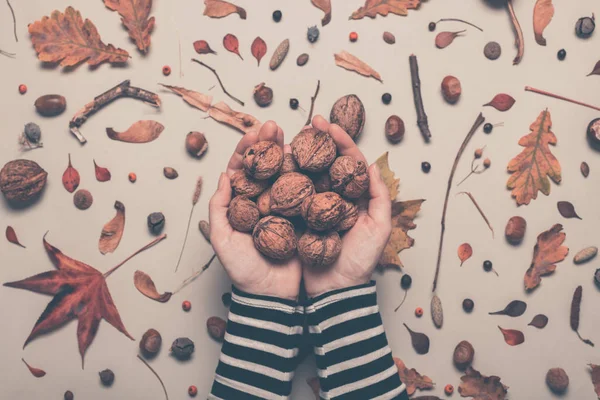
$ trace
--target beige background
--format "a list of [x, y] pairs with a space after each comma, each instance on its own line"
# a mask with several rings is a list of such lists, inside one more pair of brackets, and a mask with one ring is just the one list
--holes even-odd
[[[5, 283], [53, 268], [42, 246], [42, 235], [49, 230], [48, 240], [69, 255], [105, 271], [151, 239], [144, 220], [151, 211], [165, 212], [169, 239], [134, 259], [107, 281], [127, 329], [138, 340], [150, 326], [161, 331], [165, 345], [152, 365], [163, 378], [172, 399], [185, 399], [188, 385], [196, 384], [202, 396], [209, 391], [220, 347], [207, 336], [204, 325], [207, 317], [228, 315], [219, 298], [231, 285], [218, 263], [167, 304], [157, 304], [139, 294], [132, 285], [133, 272], [138, 268], [152, 275], [160, 291], [171, 290], [208, 260], [213, 252], [197, 230], [197, 221], [207, 217], [207, 204], [240, 134], [209, 119], [157, 85], [161, 81], [204, 92], [239, 108], [221, 92], [212, 73], [190, 62], [193, 40], [206, 39], [219, 54], [202, 58], [219, 71], [228, 89], [248, 104], [242, 109], [262, 120], [275, 119], [287, 133], [287, 142], [302, 126], [307, 113], [288, 109], [288, 99], [296, 96], [307, 110], [318, 78], [322, 84], [315, 111], [327, 115], [333, 102], [342, 95], [356, 93], [367, 109], [367, 122], [359, 146], [371, 162], [388, 150], [391, 165], [401, 179], [400, 199], [427, 198], [416, 222], [415, 247], [400, 254], [415, 282], [401, 311], [392, 313], [402, 296], [399, 272], [376, 274], [381, 309], [393, 353], [438, 383], [433, 393], [441, 397], [446, 383], [458, 386], [460, 374], [451, 364], [452, 349], [461, 339], [468, 339], [476, 348], [475, 367], [485, 374], [501, 376], [512, 399], [553, 399], [543, 380], [548, 368], [561, 366], [571, 375], [567, 399], [595, 399], [586, 363], [600, 363], [598, 350], [582, 344], [568, 325], [572, 292], [579, 283], [584, 286], [581, 334], [600, 343], [599, 293], [591, 281], [598, 261], [575, 267], [571, 255], [584, 246], [598, 244], [598, 155], [588, 147], [583, 134], [588, 123], [598, 112], [522, 91], [526, 84], [598, 104], [598, 77], [585, 77], [598, 59], [599, 32], [587, 41], [576, 39], [572, 29], [578, 17], [600, 12], [597, 1], [556, 2], [556, 16], [546, 31], [548, 47], [537, 46], [532, 31], [533, 0], [517, 0], [515, 5], [525, 33], [526, 49], [522, 65], [512, 67], [513, 38], [506, 11], [477, 0], [428, 1], [407, 17], [392, 16], [349, 22], [347, 16], [364, 2], [333, 0], [333, 18], [315, 45], [305, 39], [306, 27], [320, 22], [322, 13], [307, 1], [237, 1], [249, 11], [246, 22], [234, 16], [219, 20], [202, 16], [202, 0], [155, 1], [152, 14], [158, 20], [149, 55], [142, 58], [128, 38], [117, 14], [105, 9], [101, 1], [13, 0], [18, 20], [19, 43], [15, 46], [9, 10], [1, 4], [0, 49], [18, 52], [17, 59], [0, 58], [2, 133], [1, 164], [22, 156], [39, 162], [49, 173], [48, 186], [41, 201], [26, 210], [13, 210], [0, 201], [1, 225], [14, 225], [26, 250], [0, 240], [0, 280]], [[163, 393], [153, 375], [136, 358], [137, 344], [103, 322], [86, 357], [86, 368], [82, 371], [76, 343], [76, 323], [71, 323], [21, 349], [21, 345], [50, 298], [11, 288], [0, 288], [0, 314], [3, 324], [0, 346], [0, 398], [59, 399], [68, 388], [80, 399], [162, 399]], [[27, 36], [26, 24], [72, 4], [95, 23], [104, 41], [128, 50], [133, 57], [124, 69], [103, 65], [92, 71], [84, 64], [72, 71], [41, 67]], [[451, 196], [439, 292], [445, 308], [445, 326], [436, 331], [427, 313], [438, 242], [440, 216], [448, 172], [461, 141], [484, 104], [500, 91], [512, 94], [518, 102], [507, 114], [485, 107], [482, 112], [491, 123], [505, 122], [490, 135], [477, 132], [457, 170], [457, 179], [468, 173], [472, 150], [485, 145], [493, 166], [483, 175], [472, 177], [461, 189], [471, 191], [488, 214], [497, 234], [494, 240], [468, 198]], [[517, 208], [505, 187], [507, 162], [522, 150], [516, 143], [546, 106], [551, 113], [558, 144], [553, 150], [563, 167], [563, 182], [527, 206]], [[533, 294], [524, 294], [522, 278], [529, 265], [536, 236], [558, 222], [564, 225], [571, 254]], [[96, 96], [124, 79], [160, 94], [164, 106], [159, 112], [137, 101], [122, 99], [99, 112], [81, 128], [89, 143], [82, 147], [67, 131], [68, 122], [75, 111]], [[139, 119], [155, 119], [167, 126], [160, 139], [148, 145], [130, 145], [109, 140], [103, 130], [109, 126], [121, 131]], [[472, 28], [445, 50], [437, 50], [426, 23], [445, 17], [462, 17], [483, 26], [484, 34]], [[418, 55], [426, 109], [434, 140], [426, 146], [417, 129], [407, 59], [412, 52]], [[102, 256], [96, 247], [101, 228], [114, 215], [113, 202], [118, 199], [126, 205], [127, 223], [123, 239], [115, 254]], [[81, 187], [92, 191], [96, 202], [86, 213], [76, 209], [60, 181], [69, 153], [82, 178]], [[384, 84], [335, 67], [332, 53], [348, 49], [382, 74]], [[33, 103], [40, 94], [61, 93], [68, 99], [68, 111], [56, 118], [43, 118], [35, 114]], [[200, 174], [205, 180], [203, 194], [195, 212], [187, 248], [177, 275], [173, 272], [183, 238], [195, 180]], [[25, 122], [36, 121], [43, 130], [44, 148], [22, 154], [16, 140]], [[528, 221], [527, 237], [516, 249], [505, 243], [502, 232], [508, 217], [522, 214]], [[190, 158], [183, 148], [184, 135], [193, 129], [206, 132], [210, 151], [199, 161]], [[179, 363], [168, 355], [169, 343], [178, 336], [190, 336], [198, 348], [191, 362]], [[459, 77], [463, 87], [463, 97], [455, 107], [445, 104], [439, 92], [439, 84], [447, 73]], [[404, 142], [390, 146], [382, 130], [389, 114], [399, 114], [408, 126]], [[316, 375], [311, 358], [298, 368], [293, 399], [312, 399], [305, 378]], [[420, 357], [413, 350], [402, 322], [431, 336], [430, 354]], [[530, 309], [518, 319], [486, 315], [515, 299], [527, 300]], [[264, 81], [276, 91], [273, 106], [260, 110], [251, 98], [253, 86]], [[273, 49], [286, 37], [292, 42], [289, 57], [275, 73], [267, 67]], [[496, 325], [525, 331], [526, 342], [517, 348], [506, 345]], [[572, 200], [584, 221], [563, 219], [556, 210], [557, 200]], [[270, 47], [259, 68], [250, 53], [250, 43], [259, 34]], [[221, 39], [228, 32], [239, 37], [244, 61], [221, 48]], [[502, 44], [503, 56], [493, 63], [482, 56], [483, 45], [491, 39]], [[471, 242], [475, 254], [461, 269], [455, 251], [461, 242]], [[101, 184], [94, 179], [93, 159], [112, 170], [113, 180]], [[110, 390], [100, 386], [97, 371], [111, 367], [118, 377]], [[545, 331], [526, 326], [536, 313], [546, 313], [551, 319]], [[49, 374], [36, 381], [21, 363], [21, 356]], [[475, 299], [475, 311], [469, 316], [461, 310], [461, 300], [467, 296]], [[179, 170], [180, 178], [170, 182], [161, 175], [166, 164]], [[380, 39], [386, 29], [396, 34], [397, 44], [389, 46]], [[304, 68], [296, 67], [295, 57], [305, 51], [312, 57]], [[484, 259], [492, 260], [500, 278], [480, 268]], [[592, 172], [586, 181], [579, 172], [579, 163], [586, 159]], [[465, 29], [463, 24], [442, 23], [436, 31]], [[281, 24], [273, 23], [270, 12], [278, 8], [284, 12]], [[186, 298], [194, 304], [191, 312], [184, 314], [179, 305]], [[556, 60], [556, 51], [564, 46], [569, 54], [563, 63]], [[390, 106], [382, 105], [380, 95], [387, 91], [394, 96]], [[412, 313], [417, 305], [426, 309], [426, 316], [417, 320]], [[181, 41], [183, 78], [179, 78], [178, 37]], [[433, 164], [428, 176], [419, 170], [422, 160]], [[174, 71], [170, 77], [162, 77], [161, 68], [168, 63]], [[132, 185], [126, 178], [130, 170], [138, 174], [138, 182]], [[26, 83], [30, 92], [20, 97], [16, 86]], [[351, 44], [346, 37], [355, 29], [360, 41]]]

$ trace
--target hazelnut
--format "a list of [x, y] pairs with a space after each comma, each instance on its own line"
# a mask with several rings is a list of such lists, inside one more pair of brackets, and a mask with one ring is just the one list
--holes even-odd
[[385, 124], [385, 134], [387, 139], [392, 143], [396, 143], [400, 142], [403, 138], [405, 133], [405, 127], [404, 123], [402, 119], [396, 115], [391, 115], [387, 120]]
[[301, 237], [298, 242], [298, 250], [299, 256], [303, 263], [318, 267], [327, 266], [333, 263], [338, 257], [342, 247], [342, 243], [338, 233], [334, 231], [325, 233], [306, 231]]
[[236, 195], [251, 198], [257, 197], [259, 195], [268, 188], [269, 182], [265, 180], [257, 180], [253, 178], [247, 176], [244, 171], [237, 171], [232, 175], [230, 179], [232, 187]]
[[208, 319], [206, 323], [207, 329], [210, 336], [217, 341], [222, 342], [224, 338], [226, 331], [226, 321], [218, 317], [214, 316]]
[[315, 192], [320, 193], [331, 191], [331, 180], [328, 171], [322, 173], [313, 175], [312, 180], [315, 187]]
[[330, 135], [326, 132], [318, 131], [310, 127], [305, 129], [295, 136], [291, 143], [292, 153], [300, 169], [312, 172], [318, 172], [326, 170], [334, 161], [336, 156], [336, 146]]
[[330, 113], [330, 119], [331, 123], [338, 124], [354, 141], [361, 134], [366, 120], [366, 114], [363, 104], [357, 95], [352, 94], [341, 97], [334, 104]]
[[554, 392], [559, 394], [565, 392], [568, 387], [569, 383], [569, 378], [564, 369], [560, 368], [553, 368], [548, 371], [546, 377], [546, 382], [550, 389]]
[[144, 334], [139, 344], [140, 349], [146, 357], [155, 355], [159, 352], [162, 342], [162, 338], [159, 332], [154, 329], [148, 329]]
[[299, 168], [292, 154], [290, 153], [285, 153], [283, 156], [283, 162], [280, 171], [279, 170], [280, 174], [281, 175], [292, 172], [299, 172]]
[[270, 214], [271, 212], [271, 188], [270, 188], [261, 193], [257, 200], [257, 205], [259, 212], [261, 216], [266, 216]]
[[350, 156], [342, 156], [337, 158], [331, 167], [329, 172], [331, 181], [332, 190], [340, 194], [345, 197], [353, 199], [358, 198], [368, 189], [370, 180], [367, 171], [367, 166], [363, 161], [359, 161]]
[[454, 351], [453, 357], [453, 361], [456, 367], [460, 370], [466, 370], [470, 366], [473, 361], [475, 352], [473, 346], [467, 341], [463, 339], [456, 347]]
[[344, 199], [344, 210], [342, 214], [342, 218], [334, 228], [335, 230], [339, 231], [343, 231], [351, 229], [356, 223], [358, 219], [358, 207], [353, 203]]
[[201, 158], [204, 154], [208, 148], [208, 144], [206, 139], [203, 133], [199, 132], [189, 132], [186, 137], [185, 145], [188, 152], [192, 156], [197, 158]]
[[276, 260], [287, 260], [294, 256], [297, 248], [297, 240], [292, 223], [283, 218], [274, 216], [268, 216], [261, 219], [256, 225], [252, 234], [255, 247], [260, 252], [267, 257]]
[[441, 88], [444, 99], [449, 103], [452, 104], [456, 103], [459, 99], [461, 95], [461, 83], [456, 77], [452, 76], [446, 76], [443, 80], [441, 84]]
[[519, 216], [512, 216], [509, 220], [506, 226], [505, 231], [505, 236], [508, 242], [514, 245], [519, 244], [523, 240], [525, 233], [527, 224], [525, 219]]
[[271, 188], [271, 212], [286, 216], [296, 216], [300, 214], [302, 203], [305, 199], [311, 196], [315, 193], [314, 187], [312, 181], [305, 175], [296, 172], [292, 172], [281, 176], [277, 179]]
[[261, 107], [266, 107], [270, 105], [272, 101], [273, 97], [273, 93], [272, 89], [266, 86], [265, 86], [264, 82], [257, 85], [254, 89], [254, 98], [257, 104]]
[[324, 231], [332, 229], [342, 218], [345, 207], [344, 200], [336, 193], [330, 192], [316, 194], [304, 200], [302, 204], [302, 216], [306, 222], [309, 228], [318, 231]]
[[259, 211], [257, 205], [252, 201], [244, 197], [238, 196], [231, 201], [227, 211], [227, 215], [230, 225], [236, 230], [242, 232], [250, 232], [254, 228], [260, 217]]
[[256, 179], [267, 179], [279, 172], [283, 162], [283, 150], [275, 142], [269, 141], [259, 141], [247, 149], [243, 157], [243, 165], [245, 170], [248, 175]]

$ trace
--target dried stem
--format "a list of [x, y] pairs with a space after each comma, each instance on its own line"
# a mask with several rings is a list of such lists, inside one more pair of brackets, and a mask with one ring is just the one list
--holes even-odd
[[208, 269], [216, 257], [216, 254], [213, 253], [212, 257], [210, 259], [201, 269], [197, 271], [191, 276], [182, 282], [182, 284], [173, 292], [172, 293], [173, 295], [177, 293], [197, 279], [202, 273]]
[[123, 97], [128, 97], [140, 100], [154, 107], [160, 108], [161, 103], [158, 95], [152, 92], [140, 88], [134, 87], [130, 85], [130, 80], [125, 80], [116, 86], [96, 97], [76, 113], [69, 123], [69, 127], [72, 134], [79, 140], [82, 145], [88, 142], [78, 129], [88, 120], [88, 118], [92, 115], [108, 104], [117, 99]]
[[542, 90], [530, 87], [531, 86], [526, 86], [525, 91], [533, 92], [539, 94], [547, 96], [565, 101], [569, 102], [586, 107], [599, 111], [600, 111], [600, 107], [598, 107], [585, 103], [558, 95]]
[[138, 354], [137, 356], [150, 370], [157, 378], [159, 381], [162, 387], [166, 397], [166, 400], [168, 400], [169, 399], [167, 391], [165, 386], [164, 383], [161, 378], [155, 370]]
[[519, 64], [522, 59], [524, 52], [524, 39], [522, 30], [520, 25], [518, 21], [513, 7], [512, 0], [507, 0], [507, 6], [515, 33], [515, 45], [518, 49], [517, 54], [513, 61], [513, 65]]
[[470, 131], [469, 131], [459, 149], [454, 161], [448, 181], [441, 220], [441, 227], [440, 238], [437, 261], [432, 291], [435, 292], [437, 284], [440, 268], [445, 228], [445, 222], [449, 198], [451, 188], [453, 179], [455, 173], [460, 159], [467, 145], [479, 127], [484, 123], [485, 119], [481, 113], [480, 113], [474, 123]]
[[167, 234], [163, 234], [157, 238], [128, 257], [120, 263], [105, 273], [103, 274], [104, 278], [108, 278], [112, 273], [131, 259], [140, 253], [152, 247], [167, 237]]
[[480, 174], [484, 172], [485, 172], [486, 168], [484, 166], [484, 169], [480, 170], [475, 167], [474, 164], [475, 163], [477, 159], [475, 157], [472, 161], [471, 166], [471, 172], [463, 179], [456, 185], [457, 187], [461, 185], [464, 182], [473, 174]]
[[478, 204], [473, 195], [469, 192], [460, 192], [457, 194], [464, 194], [468, 196], [471, 200], [475, 206], [486, 223], [488, 227], [492, 233], [492, 237], [494, 238], [494, 230], [485, 214]]
[[467, 21], [461, 19], [451, 18], [444, 18], [437, 21], [436, 24], [443, 21], [451, 21], [464, 23], [473, 27], [483, 32], [483, 29], [474, 24], [471, 23]]
[[311, 105], [307, 121], [306, 120], [305, 126], [310, 125], [311, 123], [312, 117], [313, 115], [315, 102], [319, 92], [320, 88], [320, 80], [318, 80], [318, 82], [314, 96], [311, 97]]
[[179, 75], [181, 79], [184, 75], [183, 73], [182, 62], [182, 58], [181, 53], [182, 55], [181, 46], [181, 41], [180, 34], [179, 30], [177, 31], [178, 37], [178, 45], [179, 63]]
[[179, 266], [183, 255], [188, 236], [192, 218], [195, 206], [199, 199], [201, 191], [202, 185], [202, 177], [199, 177], [197, 181], [194, 193], [192, 200], [192, 206], [189, 217], [184, 240], [176, 267], [175, 272], [177, 272]]
[[413, 53], [409, 58], [411, 76], [414, 101], [417, 114], [417, 123], [422, 135], [426, 142], [429, 142], [431, 135], [428, 124], [428, 119], [424, 109], [421, 91], [421, 83], [420, 81], [418, 64], [416, 56]]
[[0, 54], [5, 56], [9, 58], [15, 58], [16, 54], [14, 53], [10, 53], [0, 49]]
[[195, 59], [192, 58], [192, 61], [197, 63], [203, 66], [211, 71], [216, 77], [224, 93], [233, 100], [243, 106], [245, 105], [243, 101], [240, 100], [234, 96], [229, 93], [224, 86], [216, 70], [199, 60]]
[[403, 299], [399, 305], [394, 309], [394, 312], [397, 312], [399, 309], [404, 303], [406, 299], [408, 291], [406, 289], [405, 292]]
[[16, 23], [16, 19], [15, 15], [14, 10], [10, 2], [10, 0], [6, 0], [7, 4], [10, 9], [11, 13], [12, 14], [14, 35], [16, 42], [18, 42], [17, 31]]

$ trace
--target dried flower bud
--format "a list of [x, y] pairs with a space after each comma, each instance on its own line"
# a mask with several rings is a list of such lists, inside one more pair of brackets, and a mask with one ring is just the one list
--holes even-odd
[[481, 148], [479, 148], [475, 150], [474, 154], [474, 158], [477, 159], [481, 158], [483, 153], [483, 149]]
[[351, 229], [356, 223], [358, 219], [358, 207], [353, 203], [344, 199], [344, 210], [342, 214], [342, 218], [334, 228], [335, 230], [339, 231], [343, 231]]
[[206, 323], [207, 329], [210, 336], [214, 339], [220, 342], [224, 340], [226, 329], [226, 321], [218, 317], [214, 316], [208, 319]]
[[525, 219], [519, 216], [512, 216], [509, 220], [506, 226], [505, 231], [505, 236], [508, 242], [514, 245], [519, 244], [523, 240], [526, 230], [527, 223]]
[[197, 158], [201, 158], [204, 154], [208, 147], [208, 143], [203, 133], [199, 132], [189, 132], [186, 137], [185, 145], [188, 152], [192, 156]]
[[456, 77], [452, 76], [446, 76], [443, 80], [441, 86], [442, 93], [444, 98], [448, 103], [452, 104], [456, 103], [459, 99], [461, 95], [462, 90], [460, 81]]
[[257, 200], [257, 205], [259, 212], [261, 216], [266, 216], [270, 214], [271, 212], [271, 188], [269, 188], [260, 195]]
[[257, 180], [253, 178], [247, 176], [244, 171], [237, 171], [232, 175], [230, 179], [232, 187], [236, 195], [251, 198], [257, 197], [259, 195], [268, 188], [269, 182], [265, 180]]
[[162, 338], [159, 332], [154, 329], [148, 329], [144, 334], [139, 344], [140, 349], [145, 356], [152, 356], [156, 355], [159, 351], [162, 343]]
[[316, 174], [312, 176], [312, 180], [315, 187], [315, 192], [320, 193], [331, 191], [331, 180], [328, 171], [322, 173]]
[[171, 352], [173, 356], [180, 360], [186, 360], [190, 358], [195, 349], [194, 342], [188, 338], [182, 337], [176, 339], [173, 343], [171, 347]]
[[271, 188], [271, 212], [286, 216], [295, 216], [300, 215], [301, 206], [304, 200], [314, 194], [315, 190], [312, 182], [307, 176], [300, 173], [293, 172], [281, 176], [277, 179]]
[[253, 230], [260, 217], [259, 211], [257, 205], [252, 201], [244, 197], [238, 196], [231, 201], [227, 212], [227, 217], [231, 226], [236, 230], [242, 232], [249, 232]]
[[338, 257], [342, 247], [342, 243], [338, 233], [334, 231], [325, 233], [306, 231], [301, 237], [298, 242], [298, 252], [301, 260], [305, 264], [317, 267], [327, 266], [333, 263]]
[[363, 130], [366, 119], [366, 114], [364, 106], [359, 97], [353, 94], [350, 94], [342, 97], [335, 102], [330, 113], [330, 122], [339, 125], [354, 140], [356, 140]]
[[267, 179], [279, 172], [283, 162], [283, 151], [275, 142], [269, 141], [259, 141], [247, 149], [243, 157], [243, 165], [245, 170], [248, 175], [256, 179]]
[[344, 200], [336, 193], [330, 192], [316, 194], [304, 200], [302, 204], [302, 216], [307, 223], [308, 227], [317, 231], [324, 231], [332, 229], [335, 225], [339, 223], [345, 210], [345, 205]]
[[486, 158], [483, 163], [483, 165], [485, 168], [489, 168], [491, 165], [491, 160], [488, 158]]
[[253, 238], [254, 244], [257, 250], [267, 257], [276, 260], [287, 260], [294, 256], [297, 248], [297, 240], [292, 223], [282, 217], [268, 216], [261, 219], [256, 225], [253, 232]]
[[273, 93], [272, 89], [266, 86], [264, 82], [257, 85], [254, 89], [254, 98], [257, 104], [261, 107], [266, 107], [270, 105], [273, 99]]
[[280, 171], [279, 170], [280, 175], [281, 175], [292, 172], [299, 172], [300, 170], [292, 154], [290, 153], [285, 153], [283, 156], [283, 162]]
[[319, 172], [325, 170], [332, 164], [335, 159], [337, 150], [334, 142], [330, 135], [326, 132], [318, 131], [313, 128], [306, 128], [293, 138], [291, 143], [292, 153], [300, 169], [312, 172]]
[[98, 373], [100, 377], [101, 383], [105, 386], [110, 386], [113, 384], [115, 377], [114, 373], [110, 369], [106, 369]]
[[363, 161], [359, 161], [350, 156], [342, 156], [337, 158], [329, 170], [333, 192], [334, 191], [345, 197], [354, 199], [359, 197], [368, 189], [370, 181], [366, 165]]

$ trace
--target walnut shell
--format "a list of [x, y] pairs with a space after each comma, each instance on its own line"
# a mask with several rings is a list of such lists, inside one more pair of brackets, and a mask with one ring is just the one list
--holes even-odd
[[275, 142], [269, 141], [259, 141], [247, 149], [243, 157], [243, 165], [247, 174], [252, 177], [260, 180], [269, 178], [278, 173], [283, 163], [283, 150]]
[[280, 174], [281, 175], [292, 172], [299, 172], [300, 170], [292, 154], [290, 153], [285, 153], [283, 156], [283, 162], [280, 171], [279, 170]]
[[356, 223], [358, 219], [358, 207], [353, 203], [344, 199], [344, 210], [342, 214], [342, 218], [334, 228], [337, 231], [343, 231], [351, 229]]
[[339, 234], [335, 231], [324, 233], [310, 231], [306, 231], [301, 237], [298, 242], [298, 253], [303, 263], [314, 266], [319, 267], [331, 265], [338, 257], [341, 251], [342, 243]]
[[351, 94], [342, 97], [336, 101], [331, 110], [330, 115], [330, 122], [338, 125], [355, 140], [362, 132], [366, 119], [366, 115], [364, 107], [358, 96]]
[[325, 172], [313, 175], [312, 178], [313, 183], [315, 187], [315, 192], [320, 193], [331, 191], [331, 181], [328, 170], [327, 172], [326, 170]]
[[296, 162], [301, 170], [305, 170], [311, 172], [318, 172], [326, 170], [332, 164], [335, 159], [337, 150], [336, 146], [330, 135], [326, 132], [318, 131], [310, 127], [305, 129], [295, 136], [291, 143], [292, 153]]
[[271, 212], [271, 188], [270, 188], [266, 190], [258, 197], [257, 202], [257, 206], [261, 216], [266, 216], [270, 214]]
[[45, 187], [47, 179], [47, 172], [34, 161], [21, 159], [17, 159], [6, 163], [0, 172], [0, 189], [7, 200], [12, 203], [21, 204], [29, 202], [36, 199]]
[[244, 171], [237, 171], [232, 175], [230, 179], [233, 190], [236, 195], [251, 198], [256, 197], [269, 187], [269, 182], [265, 180], [257, 180], [253, 178], [246, 175]]
[[261, 219], [256, 225], [252, 234], [255, 247], [260, 252], [267, 257], [276, 260], [287, 260], [294, 256], [297, 248], [297, 240], [292, 223], [284, 218], [273, 216], [268, 216]]
[[343, 215], [345, 208], [344, 200], [336, 193], [330, 192], [316, 194], [304, 200], [302, 204], [302, 216], [306, 222], [309, 228], [318, 231], [324, 231], [332, 229], [335, 225], [339, 223]]
[[472, 345], [467, 341], [463, 339], [456, 347], [454, 351], [453, 357], [453, 361], [456, 367], [460, 370], [465, 370], [472, 364], [474, 357], [475, 351]]
[[252, 201], [244, 197], [238, 196], [231, 201], [227, 212], [227, 217], [231, 226], [236, 230], [242, 232], [251, 232], [261, 216], [260, 215], [257, 205]]
[[546, 377], [546, 382], [550, 389], [554, 392], [559, 394], [565, 392], [569, 385], [569, 378], [566, 372], [561, 368], [553, 368], [548, 371]]
[[370, 180], [367, 171], [367, 165], [362, 161], [357, 161], [354, 157], [348, 156], [342, 156], [337, 158], [331, 167], [329, 172], [331, 180], [332, 190], [348, 198], [354, 199], [358, 198], [368, 189]]
[[311, 196], [315, 193], [313, 183], [307, 176], [300, 173], [293, 172], [281, 176], [277, 179], [271, 188], [271, 212], [286, 216], [296, 216], [300, 214], [302, 203], [305, 199]]

